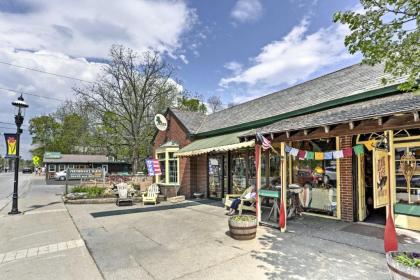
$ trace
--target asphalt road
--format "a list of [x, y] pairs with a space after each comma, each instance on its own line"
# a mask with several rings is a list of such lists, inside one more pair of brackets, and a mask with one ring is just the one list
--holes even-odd
[[[0, 173], [0, 210], [9, 205], [8, 204], [12, 202], [13, 185], [14, 179], [14, 173], [10, 172], [8, 173]], [[31, 174], [25, 174], [19, 173], [19, 187], [18, 192], [19, 196], [20, 196], [24, 195], [27, 191], [29, 187], [30, 178], [36, 175]]]

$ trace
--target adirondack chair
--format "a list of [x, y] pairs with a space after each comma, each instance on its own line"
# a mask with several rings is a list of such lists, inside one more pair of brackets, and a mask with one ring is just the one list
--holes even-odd
[[118, 197], [116, 203], [119, 207], [122, 203], [123, 204], [133, 205], [133, 198], [128, 192], [128, 188], [127, 184], [123, 183], [121, 183], [117, 185]]
[[[245, 210], [256, 212], [256, 208], [255, 204], [256, 200], [255, 198], [246, 199], [244, 198], [246, 194], [250, 193], [252, 191], [253, 187], [249, 187], [244, 191], [242, 195], [238, 194], [227, 194], [225, 198], [225, 205], [227, 209], [229, 209], [234, 199], [239, 198], [241, 198], [241, 202], [239, 206], [238, 207], [239, 215], [242, 215], [242, 211]], [[246, 205], [245, 202], [247, 202], [251, 205]]]
[[156, 205], [159, 192], [159, 188], [157, 184], [153, 184], [151, 185], [150, 185], [147, 191], [147, 192], [142, 195], [143, 202], [143, 206], [146, 203], [153, 203]]

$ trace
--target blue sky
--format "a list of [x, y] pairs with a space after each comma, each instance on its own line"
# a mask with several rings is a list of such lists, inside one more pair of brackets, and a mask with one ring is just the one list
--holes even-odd
[[[202, 95], [205, 100], [212, 95], [219, 95], [225, 105], [229, 102], [240, 103], [333, 71], [360, 61], [360, 56], [350, 56], [344, 46], [343, 40], [348, 31], [344, 26], [332, 23], [332, 15], [339, 10], [356, 9], [358, 1], [314, 0], [218, 0], [166, 0], [155, 1], [143, 0], [99, 1], [94, 0], [53, 1], [45, 0], [1, 0], [0, 5], [0, 61], [24, 66], [87, 80], [94, 80], [99, 73], [112, 43], [120, 43], [140, 52], [149, 49], [159, 51], [164, 58], [177, 67], [176, 77], [186, 89]], [[77, 82], [0, 64], [0, 87], [61, 99], [73, 99], [72, 87], [81, 85]], [[60, 101], [26, 95], [26, 99], [30, 106], [27, 118], [54, 111]], [[0, 117], [2, 122], [14, 122], [10, 102], [17, 98], [17, 94], [1, 90]], [[23, 153], [29, 157], [30, 139], [26, 129], [24, 134]], [[0, 128], [0, 133], [13, 130]], [[0, 144], [0, 154], [4, 153], [4, 147]]]

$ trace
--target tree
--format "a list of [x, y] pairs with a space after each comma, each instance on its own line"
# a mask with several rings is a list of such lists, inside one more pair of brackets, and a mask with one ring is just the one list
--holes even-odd
[[45, 116], [36, 117], [31, 119], [29, 123], [29, 132], [32, 136], [32, 144], [36, 146], [31, 151], [33, 155], [42, 158], [46, 151], [60, 151], [61, 148], [57, 140], [57, 137], [60, 132], [61, 126], [52, 116], [45, 115]]
[[103, 69], [103, 75], [90, 87], [73, 89], [83, 102], [88, 105], [98, 122], [98, 131], [102, 134], [102, 138], [108, 145], [113, 147], [117, 145], [124, 146], [131, 160], [134, 174], [138, 171], [140, 162], [149, 154], [150, 142], [155, 130], [153, 124], [153, 117], [156, 113], [161, 112], [174, 103], [179, 92], [176, 82], [172, 78], [173, 70], [157, 53], [145, 52], [140, 56], [132, 50], [121, 46], [113, 46], [110, 51], [111, 62]]
[[[351, 33], [345, 37], [345, 43], [350, 53], [354, 54], [359, 51], [363, 54], [363, 63], [373, 65], [384, 62], [386, 72], [398, 77], [408, 75], [408, 81], [399, 87], [404, 90], [408, 90], [413, 88], [417, 85], [417, 81], [420, 77], [420, 32], [418, 24], [420, 17], [420, 4], [419, 0], [361, 0], [364, 11], [360, 12], [353, 11], [337, 12], [334, 16], [334, 21], [348, 25], [351, 31]], [[386, 84], [386, 79], [382, 81]]]
[[213, 95], [215, 96], [210, 96], [207, 100], [208, 106], [210, 107], [211, 113], [213, 113], [222, 109], [222, 102], [219, 96], [217, 96]]
[[197, 98], [190, 98], [186, 96], [181, 96], [183, 97], [178, 98], [178, 104], [177, 108], [183, 111], [187, 111], [196, 112], [206, 113], [207, 111], [205, 104], [204, 104]]

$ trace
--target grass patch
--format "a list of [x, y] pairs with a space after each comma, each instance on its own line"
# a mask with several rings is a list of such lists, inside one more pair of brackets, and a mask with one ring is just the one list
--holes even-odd
[[104, 192], [104, 188], [94, 186], [90, 187], [82, 186], [76, 186], [70, 191], [73, 193], [86, 193], [86, 196], [89, 198], [95, 198], [103, 196]]

